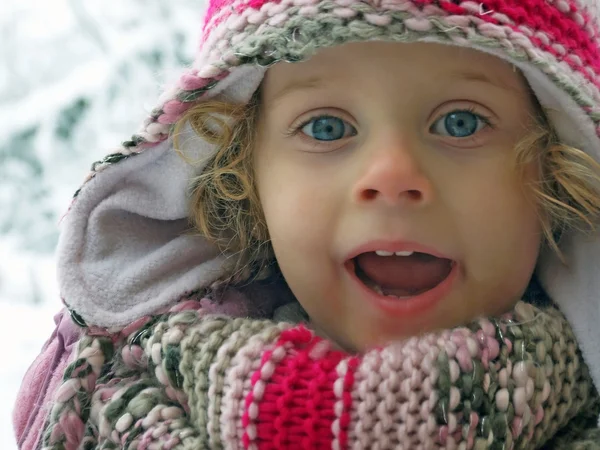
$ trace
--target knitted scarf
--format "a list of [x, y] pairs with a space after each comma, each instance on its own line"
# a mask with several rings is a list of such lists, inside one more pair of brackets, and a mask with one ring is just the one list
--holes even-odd
[[600, 403], [568, 322], [555, 307], [537, 307], [525, 302], [518, 303], [512, 312], [496, 319], [480, 319], [467, 326], [425, 335], [356, 356], [335, 350], [301, 323], [283, 322], [281, 308], [271, 320], [207, 314], [198, 301], [189, 300], [116, 331], [89, 327], [80, 342], [76, 358], [65, 373], [64, 382], [56, 394], [44, 440], [44, 449], [222, 449], [348, 449], [600, 449], [600, 429], [594, 427]]

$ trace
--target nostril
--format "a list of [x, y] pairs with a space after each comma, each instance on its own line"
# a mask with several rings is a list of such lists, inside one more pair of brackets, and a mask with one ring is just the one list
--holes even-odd
[[376, 198], [378, 194], [378, 191], [374, 189], [367, 189], [363, 192], [363, 196], [364, 200], [372, 200]]
[[[419, 190], [409, 190], [399, 193], [397, 197], [398, 199], [403, 196], [408, 197], [409, 200], [414, 201], [420, 201], [423, 197], [423, 193]], [[374, 200], [382, 193], [376, 189], [365, 189], [362, 193], [362, 199], [368, 201]]]
[[420, 200], [422, 197], [422, 192], [418, 190], [410, 190], [406, 192], [407, 196], [408, 196], [413, 200]]

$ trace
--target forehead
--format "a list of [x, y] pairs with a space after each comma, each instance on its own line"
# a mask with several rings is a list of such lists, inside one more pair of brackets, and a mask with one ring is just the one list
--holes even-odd
[[304, 62], [291, 64], [277, 64], [268, 70], [263, 85], [264, 93], [267, 98], [278, 98], [290, 90], [299, 88], [308, 89], [336, 81], [356, 83], [376, 83], [383, 86], [406, 84], [425, 87], [434, 83], [444, 83], [459, 81], [485, 83], [521, 96], [527, 92], [526, 83], [523, 76], [510, 64], [494, 56], [471, 49], [439, 44], [423, 43], [400, 43], [366, 42], [347, 44], [322, 50]]

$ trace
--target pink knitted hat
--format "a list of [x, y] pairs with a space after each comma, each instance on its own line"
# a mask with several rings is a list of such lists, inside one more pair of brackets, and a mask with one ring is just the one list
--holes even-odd
[[[351, 41], [379, 40], [402, 42], [432, 42], [478, 49], [509, 61], [522, 71], [563, 141], [600, 159], [600, 73], [599, 2], [591, 0], [485, 0], [477, 2], [456, 0], [375, 0], [367, 1], [345, 0], [213, 0], [207, 9], [198, 56], [193, 67], [181, 76], [178, 83], [164, 93], [156, 107], [133, 138], [93, 165], [92, 173], [77, 194], [65, 220], [59, 246], [59, 281], [64, 302], [88, 324], [109, 327], [124, 325], [177, 301], [187, 293], [206, 287], [228, 270], [227, 259], [201, 237], [186, 235], [188, 211], [186, 196], [189, 180], [199, 168], [188, 165], [172, 150], [171, 127], [187, 109], [199, 102], [217, 98], [241, 102], [248, 101], [270, 65], [282, 61], [292, 62], [306, 59], [318, 49]], [[600, 236], [589, 237], [573, 232], [563, 237], [561, 247], [570, 263], [567, 269], [550, 253], [540, 256], [539, 277], [550, 297], [558, 303], [572, 325], [597, 387], [600, 387], [600, 282]], [[196, 140], [184, 150], [199, 158], [208, 156], [215, 150], [209, 143]]]

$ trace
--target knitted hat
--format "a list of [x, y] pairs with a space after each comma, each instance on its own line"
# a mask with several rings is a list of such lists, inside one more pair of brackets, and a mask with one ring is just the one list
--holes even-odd
[[[432, 42], [472, 48], [506, 59], [522, 71], [563, 142], [581, 149], [600, 160], [600, 73], [599, 2], [591, 0], [486, 0], [478, 2], [455, 0], [371, 0], [367, 1], [345, 0], [213, 0], [207, 9], [198, 56], [192, 69], [183, 74], [176, 85], [166, 91], [138, 133], [94, 166], [84, 186], [78, 191], [64, 223], [59, 245], [59, 283], [64, 302], [88, 324], [109, 327], [125, 324], [179, 300], [185, 294], [207, 286], [228, 270], [224, 256], [200, 237], [188, 235], [188, 208], [186, 196], [190, 179], [199, 168], [188, 165], [174, 151], [169, 133], [173, 125], [188, 108], [200, 102], [216, 98], [247, 102], [258, 87], [268, 66], [281, 61], [295, 62], [309, 57], [318, 49], [351, 41], [379, 40], [402, 42]], [[551, 252], [540, 255], [539, 276], [549, 296], [558, 303], [572, 325], [595, 382], [600, 389], [600, 278], [595, 273], [600, 267], [600, 236], [587, 237], [574, 231], [564, 236], [560, 245], [570, 265], [565, 268]], [[215, 150], [209, 143], [195, 141], [193, 147], [184, 150], [199, 158], [209, 155]]]

